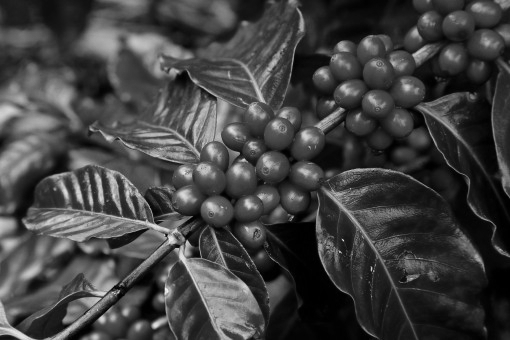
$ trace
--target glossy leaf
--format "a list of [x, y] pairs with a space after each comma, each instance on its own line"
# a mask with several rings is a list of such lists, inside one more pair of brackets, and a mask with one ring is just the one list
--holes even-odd
[[508, 94], [510, 93], [510, 74], [503, 69], [498, 76], [493, 102], [492, 111], [492, 127], [500, 173], [504, 191], [510, 198], [510, 99]]
[[112, 238], [147, 229], [162, 230], [159, 226], [155, 225], [150, 207], [135, 187], [120, 173], [96, 166], [91, 165], [72, 172], [54, 175], [41, 181], [36, 188], [34, 205], [30, 208], [24, 222], [28, 229], [40, 234], [56, 237], [62, 237], [81, 242], [93, 238]]
[[437, 193], [410, 177], [401, 173], [382, 169], [359, 169], [345, 172], [326, 181], [319, 191], [319, 209], [316, 228], [319, 253], [325, 270], [339, 289], [349, 294], [354, 300], [359, 324], [370, 334], [380, 339], [485, 339], [484, 312], [477, 297], [486, 284], [483, 262], [480, 255], [460, 228], [447, 204]]
[[187, 259], [183, 257], [170, 269], [165, 290], [166, 312], [170, 326], [177, 339], [183, 340], [192, 339], [257, 339], [263, 336], [265, 322], [257, 302], [247, 285], [224, 267], [208, 260], [195, 258]]
[[439, 98], [435, 101], [418, 105], [416, 109], [423, 113], [425, 120], [435, 144], [444, 157], [450, 167], [462, 174], [468, 185], [468, 192], [467, 199], [470, 206], [477, 216], [486, 222], [488, 232], [491, 234], [491, 242], [497, 252], [506, 257], [510, 257], [509, 245], [502, 242], [510, 238], [510, 213], [509, 208], [510, 202], [504, 193], [500, 184], [495, 181], [495, 176], [498, 170], [497, 161], [493, 138], [491, 133], [490, 106], [481, 98], [465, 93], [456, 93]]
[[168, 83], [160, 92], [158, 97], [153, 106], [146, 111], [139, 119], [132, 122], [115, 124], [110, 126], [106, 126], [98, 122], [94, 123], [89, 129], [93, 132], [99, 132], [109, 141], [120, 140], [125, 146], [145, 153], [155, 158], [178, 163], [194, 163], [198, 162], [201, 148], [206, 144], [214, 139], [216, 127], [216, 98], [194, 85], [185, 74]]
[[201, 234], [200, 239], [200, 251], [201, 257], [216, 263], [226, 268], [243, 281], [250, 289], [257, 302], [264, 317], [267, 326], [269, 319], [269, 298], [267, 289], [264, 281], [254, 264], [249, 255], [238, 240], [233, 236], [231, 232], [225, 229], [217, 229], [207, 226]]
[[178, 221], [187, 218], [187, 217], [180, 214], [175, 211], [171, 202], [172, 196], [175, 192], [175, 188], [171, 187], [150, 187], [146, 192], [144, 196], [145, 199], [148, 203], [152, 210], [156, 221], [165, 221], [169, 220], [174, 221]]
[[9, 336], [22, 340], [32, 340], [32, 338], [24, 334], [12, 326], [10, 324], [7, 319], [7, 318], [4, 307], [1, 301], [0, 302], [0, 336]]
[[193, 81], [198, 85], [217, 97], [239, 107], [245, 107], [254, 101], [265, 102], [275, 109], [281, 106], [290, 80], [295, 48], [304, 34], [304, 21], [301, 14], [297, 8], [297, 1], [291, 0], [285, 0], [274, 4], [267, 9], [263, 16], [258, 22], [241, 25], [237, 33], [227, 43], [215, 43], [199, 53], [197, 58], [181, 60], [166, 56], [162, 58], [162, 66], [167, 69], [173, 68], [187, 71]]

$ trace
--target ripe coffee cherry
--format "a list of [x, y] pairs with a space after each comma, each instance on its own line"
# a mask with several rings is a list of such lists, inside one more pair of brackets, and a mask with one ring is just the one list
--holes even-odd
[[222, 171], [226, 171], [228, 167], [229, 163], [229, 154], [227, 149], [223, 143], [217, 141], [213, 141], [206, 144], [202, 149], [200, 155], [200, 162], [211, 162], [217, 165]]
[[503, 38], [505, 45], [505, 47], [510, 47], [510, 24], [501, 24], [496, 27], [493, 30], [497, 33]]
[[326, 94], [331, 94], [334, 90], [337, 85], [337, 82], [334, 77], [329, 67], [330, 66], [323, 66], [316, 70], [312, 78], [313, 82], [315, 86], [321, 93]]
[[294, 128], [291, 122], [284, 118], [277, 117], [273, 119], [269, 122], [265, 128], [264, 133], [264, 141], [266, 145], [269, 149], [276, 150], [283, 150], [289, 146], [292, 142], [295, 133]]
[[434, 9], [438, 12], [443, 15], [446, 15], [451, 12], [463, 9], [465, 4], [465, 0], [431, 0]]
[[424, 152], [428, 150], [431, 146], [432, 145], [432, 141], [427, 129], [424, 127], [420, 127], [418, 128], [413, 130], [413, 132], [408, 136], [407, 141], [408, 145], [414, 149], [420, 152]]
[[500, 21], [502, 17], [502, 9], [499, 4], [493, 1], [483, 0], [479, 0], [469, 3], [466, 7], [466, 11], [472, 14], [474, 18], [475, 23], [478, 28], [491, 28], [497, 25]]
[[322, 119], [326, 117], [333, 112], [338, 105], [336, 103], [333, 97], [331, 96], [323, 96], [318, 99], [316, 106], [316, 112], [318, 119]]
[[395, 138], [402, 138], [408, 136], [412, 131], [414, 127], [414, 122], [413, 118], [411, 114], [408, 110], [400, 108], [395, 108], [387, 117], [380, 122], [382, 128], [390, 135]]
[[413, 6], [417, 12], [422, 13], [433, 10], [434, 8], [431, 0], [413, 0]]
[[152, 339], [153, 333], [150, 322], [146, 320], [139, 320], [130, 325], [127, 334], [127, 340]]
[[391, 85], [393, 81], [395, 74], [393, 67], [389, 61], [385, 59], [379, 58], [373, 58], [364, 65], [363, 72], [363, 78], [365, 82], [370, 88], [375, 89], [388, 89]]
[[226, 177], [224, 172], [217, 166], [213, 163], [209, 162], [200, 162], [197, 166], [193, 172], [193, 181], [200, 191], [206, 195], [217, 195], [224, 191], [226, 187]]
[[333, 53], [346, 52], [354, 54], [356, 54], [357, 46], [354, 42], [348, 40], [344, 40], [339, 42], [334, 46], [333, 51]]
[[299, 160], [310, 160], [317, 156], [324, 149], [325, 143], [325, 136], [323, 131], [316, 127], [308, 127], [300, 130], [295, 136], [294, 141], [291, 146], [291, 154], [294, 159]]
[[283, 181], [278, 187], [280, 195], [280, 203], [283, 208], [290, 214], [295, 215], [306, 211], [310, 205], [311, 197], [310, 192], [306, 191], [294, 184], [288, 181]]
[[413, 53], [417, 51], [427, 43], [425, 41], [418, 31], [417, 26], [413, 26], [407, 33], [404, 38], [404, 47], [408, 52]]
[[301, 126], [302, 122], [302, 116], [300, 110], [295, 107], [281, 107], [277, 112], [276, 116], [282, 118], [286, 119], [291, 122], [294, 128], [294, 131], [298, 131]]
[[362, 108], [364, 113], [369, 116], [375, 119], [380, 119], [384, 118], [392, 111], [395, 106], [394, 101], [392, 97], [388, 92], [381, 90], [371, 90], [365, 94], [362, 100]]
[[249, 222], [257, 220], [262, 216], [264, 210], [264, 206], [262, 200], [254, 194], [253, 195], [249, 195], [239, 198], [235, 204], [234, 209], [234, 216], [237, 221], [244, 222]]
[[394, 100], [396, 106], [400, 107], [407, 108], [413, 107], [422, 102], [425, 96], [425, 86], [422, 81], [415, 77], [411, 76], [403, 76], [395, 79], [391, 88], [390, 93]]
[[335, 78], [338, 82], [341, 82], [352, 79], [360, 78], [362, 73], [362, 67], [360, 63], [354, 54], [346, 52], [341, 52], [334, 54], [331, 58], [329, 66], [332, 73]]
[[251, 135], [257, 137], [262, 137], [266, 126], [269, 121], [274, 118], [274, 113], [270, 106], [262, 102], [252, 102], [248, 107], [244, 113], [243, 120], [248, 126]]
[[247, 123], [242, 123], [236, 122], [227, 125], [223, 130], [221, 134], [222, 140], [225, 145], [232, 150], [240, 152], [244, 144], [250, 137], [250, 133]]
[[200, 207], [202, 203], [206, 197], [199, 189], [196, 185], [189, 185], [181, 188], [176, 191], [172, 197], [172, 205], [175, 211], [176, 211], [182, 215], [191, 216], [198, 215], [200, 211]]
[[340, 84], [335, 90], [333, 95], [336, 103], [345, 109], [352, 109], [358, 107], [361, 103], [362, 98], [364, 94], [368, 91], [368, 87], [364, 81], [359, 79], [351, 79], [353, 80], [348, 80]]
[[266, 242], [267, 233], [264, 225], [258, 220], [250, 222], [236, 222], [233, 227], [232, 231], [234, 235], [244, 247], [248, 250], [257, 250], [263, 247], [265, 240]]
[[386, 132], [380, 127], [379, 127], [367, 137], [366, 142], [369, 147], [375, 150], [381, 151], [386, 149], [392, 144], [393, 140], [393, 138]]
[[408, 146], [398, 146], [400, 147], [395, 147], [392, 151], [390, 157], [392, 162], [396, 165], [402, 165], [410, 163], [418, 157], [418, 154], [416, 150]]
[[181, 188], [185, 186], [193, 184], [193, 179], [192, 175], [194, 170], [196, 166], [195, 164], [185, 164], [180, 166], [174, 171], [174, 172], [172, 176], [172, 182], [173, 186], [177, 189]]
[[486, 61], [492, 61], [496, 59], [503, 53], [505, 45], [503, 38], [497, 33], [492, 30], [488, 29], [482, 29], [475, 31], [471, 37], [468, 41], [467, 46], [469, 54], [474, 58]]
[[[137, 320], [141, 317], [141, 313], [139, 308], [135, 306], [131, 305], [127, 305], [122, 307], [120, 311], [121, 315], [125, 318], [126, 322], [129, 324]], [[165, 280], [166, 282], [167, 273], [168, 272], [164, 271]]]
[[380, 34], [376, 36], [384, 43], [386, 53], [390, 53], [394, 49], [394, 45], [392, 40], [390, 36], [384, 34]]
[[234, 209], [232, 205], [229, 200], [222, 196], [211, 196], [206, 199], [202, 204], [200, 209], [200, 213], [203, 220], [208, 224], [212, 226], [217, 228], [225, 226], [231, 222], [234, 216]]
[[270, 224], [268, 225], [288, 222], [291, 216], [289, 214], [281, 205], [282, 204], [278, 204], [269, 214], [262, 217], [264, 224]]
[[442, 23], [442, 29], [445, 37], [453, 41], [463, 41], [469, 38], [473, 33], [475, 29], [475, 21], [473, 17], [470, 13], [461, 10], [450, 13], [444, 19]]
[[100, 317], [94, 324], [94, 328], [99, 331], [105, 332], [114, 338], [120, 338], [125, 335], [127, 330], [128, 324], [124, 317], [120, 313], [117, 309], [112, 309]]
[[397, 50], [389, 53], [387, 59], [393, 67], [394, 71], [395, 77], [406, 75], [412, 75], [416, 68], [416, 64], [415, 60], [412, 55], [408, 52], [403, 50]]
[[371, 133], [377, 126], [377, 121], [363, 112], [363, 110], [359, 108], [352, 110], [348, 111], [345, 121], [345, 126], [347, 130], [354, 134], [358, 136], [365, 136]]
[[256, 167], [257, 176], [267, 183], [277, 183], [281, 181], [286, 177], [290, 170], [290, 164], [288, 159], [285, 155], [280, 152], [276, 151], [270, 151], [265, 153], [261, 156], [257, 162]]
[[253, 255], [251, 257], [252, 260], [257, 268], [257, 269], [262, 275], [266, 274], [270, 272], [276, 267], [276, 264], [269, 256], [264, 248], [262, 248]]
[[361, 40], [357, 47], [357, 52], [356, 50], [357, 57], [361, 64], [363, 65], [373, 58], [379, 57], [383, 58], [386, 54], [386, 49], [384, 44], [382, 40], [378, 37], [373, 35], [369, 35]]
[[249, 139], [244, 145], [241, 153], [244, 158], [249, 162], [254, 165], [257, 161], [260, 156], [267, 151], [267, 149], [266, 145], [262, 139]]
[[270, 213], [279, 204], [280, 200], [280, 196], [278, 191], [276, 187], [269, 185], [264, 184], [257, 187], [254, 193], [263, 203], [263, 215]]
[[438, 58], [438, 64], [439, 68], [449, 76], [454, 76], [459, 74], [467, 68], [468, 64], [469, 58], [467, 50], [463, 44], [459, 43], [453, 43], [445, 46], [441, 51]]
[[292, 165], [289, 177], [290, 182], [298, 186], [306, 191], [312, 191], [317, 190], [320, 186], [325, 177], [324, 172], [321, 167], [314, 163], [310, 162], [303, 161], [299, 161]]
[[255, 190], [257, 186], [257, 177], [254, 166], [247, 162], [239, 162], [231, 165], [226, 174], [227, 181], [226, 192], [230, 197], [234, 198], [238, 198], [242, 196], [252, 194]]
[[492, 66], [490, 62], [474, 59], [472, 59], [469, 63], [466, 70], [466, 75], [472, 84], [480, 85], [484, 83], [489, 80], [492, 74]]
[[419, 33], [425, 41], [432, 42], [440, 40], [443, 37], [442, 26], [443, 17], [439, 13], [435, 11], [430, 11], [421, 15], [417, 23], [417, 28]]

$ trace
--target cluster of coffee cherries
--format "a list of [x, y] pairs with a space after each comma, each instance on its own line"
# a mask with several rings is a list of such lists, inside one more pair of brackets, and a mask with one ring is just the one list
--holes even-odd
[[[217, 228], [228, 226], [232, 232], [248, 251], [253, 254], [261, 250], [266, 238], [266, 231], [261, 219], [281, 207], [289, 214], [294, 215], [302, 213], [308, 209], [311, 199], [311, 191], [316, 190], [325, 176], [322, 170], [317, 164], [308, 161], [321, 152], [325, 144], [325, 137], [323, 131], [316, 127], [301, 128], [302, 119], [300, 111], [293, 107], [283, 107], [275, 113], [266, 103], [254, 102], [244, 111], [242, 122], [231, 123], [225, 127], [221, 134], [223, 143], [216, 141], [210, 142], [203, 147], [200, 154], [200, 163], [180, 165], [173, 174], [172, 182], [177, 190], [173, 195], [172, 202], [174, 209], [182, 215], [191, 216], [200, 215], [207, 224]], [[241, 154], [230, 165], [228, 148]], [[296, 161], [291, 165], [290, 158]]]
[[477, 85], [485, 83], [490, 77], [492, 73], [492, 62], [499, 57], [510, 44], [510, 24], [500, 24], [504, 12], [498, 3], [488, 0], [414, 0], [413, 4], [416, 10], [422, 14], [417, 23], [407, 34], [404, 41], [405, 49], [413, 53], [427, 43], [436, 42], [446, 39], [448, 43], [432, 61], [433, 71], [436, 76], [443, 77], [449, 77], [456, 76], [464, 72], [470, 82]]
[[372, 35], [366, 37], [357, 45], [351, 41], [340, 41], [334, 48], [334, 53], [328, 66], [324, 66], [317, 69], [313, 76], [313, 81], [316, 87], [324, 96], [318, 100], [317, 113], [320, 118], [326, 116], [338, 106], [348, 111], [345, 121], [346, 129], [356, 135], [366, 137], [367, 144], [374, 150], [384, 150], [392, 144], [394, 138], [403, 138], [410, 134], [414, 127], [413, 117], [409, 109], [420, 103], [425, 98], [425, 86], [422, 81], [412, 75], [416, 68], [416, 63], [412, 55], [406, 51], [393, 49], [393, 43], [390, 37], [386, 35]]

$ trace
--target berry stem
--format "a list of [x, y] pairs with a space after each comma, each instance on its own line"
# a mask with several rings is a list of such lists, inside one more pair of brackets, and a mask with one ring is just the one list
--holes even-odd
[[446, 44], [446, 42], [437, 42], [435, 43], [431, 43], [424, 46], [414, 53], [413, 54], [413, 59], [414, 57], [416, 63], [416, 67], [419, 67], [436, 55]]
[[333, 112], [323, 119], [314, 125], [318, 128], [320, 129], [326, 134], [342, 123], [345, 119], [347, 112], [344, 108], [340, 107], [337, 107]]
[[496, 59], [496, 63], [498, 67], [502, 70], [506, 71], [509, 75], [510, 73], [510, 65], [501, 57], [500, 57]]

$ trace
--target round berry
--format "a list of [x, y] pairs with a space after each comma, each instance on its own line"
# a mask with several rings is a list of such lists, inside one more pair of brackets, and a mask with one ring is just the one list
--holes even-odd
[[400, 108], [395, 108], [384, 120], [380, 121], [381, 127], [390, 135], [395, 138], [402, 138], [408, 136], [412, 131], [414, 127], [414, 122], [413, 118], [411, 114], [408, 110]]
[[465, 11], [460, 10], [451, 13], [447, 15], [444, 19], [442, 23], [442, 27], [443, 33], [445, 37], [453, 41], [463, 41], [469, 38], [473, 33], [475, 29], [475, 21], [472, 15]]
[[109, 334], [101, 331], [94, 331], [80, 338], [80, 340], [114, 340]]
[[200, 162], [197, 166], [193, 172], [193, 180], [194, 184], [198, 187], [200, 191], [206, 195], [217, 195], [224, 191], [226, 187], [226, 178], [225, 174], [216, 164], [209, 162]]
[[223, 143], [217, 141], [213, 141], [206, 144], [202, 149], [200, 155], [200, 162], [211, 162], [217, 165], [222, 171], [226, 171], [228, 167], [229, 163], [229, 153], [226, 147]]
[[291, 122], [294, 128], [294, 131], [298, 131], [301, 126], [302, 122], [302, 116], [300, 110], [295, 107], [281, 107], [277, 112], [276, 116], [282, 118], [286, 119]]
[[97, 320], [94, 324], [94, 328], [99, 331], [105, 332], [114, 338], [120, 338], [124, 336], [126, 332], [128, 325], [126, 320], [120, 313], [117, 309], [111, 309]]
[[386, 149], [392, 144], [393, 140], [393, 138], [386, 132], [381, 128], [379, 127], [368, 136], [366, 140], [368, 146], [373, 149], [376, 150], [381, 151]]
[[239, 198], [235, 204], [234, 209], [234, 216], [237, 221], [244, 222], [249, 222], [257, 220], [262, 216], [264, 210], [264, 206], [262, 200], [254, 194], [253, 195], [249, 195]]
[[490, 29], [481, 29], [474, 32], [474, 33], [468, 41], [467, 46], [469, 54], [474, 58], [486, 61], [492, 61], [496, 59], [503, 53], [505, 45], [503, 38], [499, 34], [494, 31]]
[[232, 150], [240, 152], [244, 144], [250, 137], [250, 132], [247, 124], [243, 123], [236, 122], [227, 125], [221, 133], [222, 140], [225, 145]]
[[390, 36], [384, 34], [380, 34], [376, 36], [384, 43], [386, 53], [390, 53], [394, 49], [394, 45], [392, 40]]
[[316, 70], [312, 78], [314, 84], [317, 89], [324, 94], [331, 94], [334, 90], [337, 85], [337, 82], [334, 77], [329, 67], [330, 66], [323, 66]]
[[384, 57], [386, 54], [386, 48], [383, 41], [378, 37], [374, 35], [370, 35], [362, 39], [358, 45], [356, 53], [358, 58], [359, 62], [363, 65], [371, 59], [378, 57]]
[[242, 155], [246, 160], [252, 164], [256, 164], [257, 161], [260, 156], [267, 151], [267, 149], [266, 145], [262, 139], [253, 139], [249, 140], [245, 143], [241, 152]]
[[288, 159], [285, 155], [280, 152], [276, 151], [270, 151], [265, 153], [261, 156], [257, 162], [256, 167], [257, 176], [267, 183], [277, 183], [283, 180], [288, 175], [290, 168], [290, 164]]
[[299, 161], [292, 165], [289, 177], [290, 182], [294, 184], [307, 191], [312, 191], [317, 190], [320, 186], [325, 177], [324, 172], [321, 167], [314, 163], [310, 162], [303, 161]]
[[432, 140], [428, 131], [425, 127], [420, 127], [413, 130], [409, 136], [408, 135], [407, 141], [408, 145], [414, 149], [420, 152], [424, 152], [431, 148]]
[[276, 187], [269, 185], [264, 184], [257, 187], [254, 193], [263, 203], [263, 215], [270, 213], [279, 204], [280, 200], [280, 196], [278, 191]]
[[267, 253], [267, 252], [264, 248], [262, 249], [261, 249], [253, 255], [252, 254], [251, 258], [255, 265], [258, 271], [262, 274], [266, 274], [272, 271], [276, 266], [276, 264]]
[[491, 28], [497, 25], [500, 21], [503, 13], [502, 9], [499, 4], [493, 1], [485, 0], [480, 0], [478, 1], [474, 1], [470, 3], [466, 6], [466, 11], [472, 14], [474, 18], [475, 23], [478, 28]]
[[497, 33], [503, 38], [505, 45], [505, 47], [510, 47], [510, 24], [501, 24], [496, 27], [493, 30]]
[[364, 113], [362, 109], [358, 108], [353, 110], [348, 111], [345, 121], [345, 126], [347, 130], [354, 134], [358, 136], [365, 136], [371, 133], [377, 126], [377, 121], [365, 113]]
[[294, 128], [291, 122], [284, 118], [277, 117], [271, 120], [267, 125], [264, 131], [264, 141], [266, 145], [269, 149], [276, 150], [283, 150], [289, 146], [292, 142], [295, 133]]
[[362, 73], [362, 67], [356, 56], [354, 54], [346, 52], [341, 52], [334, 54], [331, 58], [329, 66], [332, 73], [335, 78], [338, 82], [341, 82], [352, 79], [360, 78]]
[[333, 53], [346, 52], [354, 54], [356, 54], [357, 46], [354, 42], [348, 40], [344, 40], [339, 42], [334, 46], [333, 51]]
[[417, 23], [417, 28], [419, 33], [425, 41], [432, 42], [440, 40], [443, 37], [442, 26], [443, 17], [439, 13], [435, 11], [430, 11], [421, 15]]
[[418, 157], [418, 154], [416, 150], [408, 146], [398, 146], [393, 149], [390, 156], [392, 162], [396, 165], [402, 165], [410, 163]]
[[153, 333], [150, 322], [146, 320], [139, 320], [130, 325], [127, 334], [127, 340], [152, 339]]
[[418, 31], [417, 26], [413, 26], [407, 33], [404, 38], [404, 47], [408, 52], [413, 53], [417, 51], [427, 43], [425, 41]]
[[465, 4], [465, 0], [431, 0], [434, 9], [438, 12], [443, 15], [446, 15], [451, 12], [463, 9]]
[[157, 292], [153, 297], [151, 303], [153, 309], [158, 312], [163, 313], [164, 313], [166, 309], [165, 302], [165, 297], [163, 292]]
[[252, 102], [248, 107], [244, 113], [243, 120], [247, 125], [249, 129], [251, 135], [257, 137], [261, 137], [267, 124], [270, 120], [274, 118], [274, 113], [272, 109], [266, 104], [262, 102]]
[[337, 104], [345, 109], [352, 109], [360, 106], [361, 102], [363, 96], [368, 90], [367, 84], [362, 80], [358, 79], [351, 79], [353, 80], [348, 80], [342, 83], [335, 89], [334, 94], [334, 99]]
[[237, 222], [233, 225], [232, 231], [235, 236], [243, 246], [249, 250], [257, 250], [263, 247], [264, 243], [266, 240], [267, 234], [265, 226], [258, 220], [250, 222]]
[[[131, 305], [127, 305], [122, 307], [120, 311], [121, 315], [125, 318], [128, 324], [129, 324], [137, 320], [141, 317], [141, 312], [139, 308], [135, 306]], [[163, 271], [166, 282], [167, 273], [166, 271]]]
[[297, 160], [310, 160], [317, 156], [324, 149], [325, 143], [325, 136], [324, 132], [320, 129], [313, 126], [302, 129], [296, 134], [290, 150], [292, 157]]
[[208, 224], [212, 226], [217, 228], [225, 226], [229, 224], [232, 220], [234, 216], [234, 209], [232, 205], [228, 199], [222, 196], [211, 196], [206, 199], [202, 204], [200, 209], [200, 213], [203, 220]]
[[334, 111], [337, 106], [336, 102], [332, 96], [323, 96], [318, 99], [316, 106], [316, 112], [318, 119], [322, 119], [326, 117]]
[[467, 50], [463, 44], [459, 43], [451, 43], [442, 48], [438, 58], [438, 64], [439, 68], [449, 76], [454, 76], [459, 74], [467, 68], [468, 64], [469, 58]]
[[394, 100], [396, 106], [399, 107], [408, 108], [413, 107], [417, 105], [422, 102], [425, 96], [425, 86], [422, 81], [415, 77], [411, 76], [403, 76], [395, 79], [391, 88], [390, 93]]
[[257, 186], [257, 177], [254, 166], [247, 162], [240, 162], [232, 165], [226, 172], [227, 183], [225, 192], [232, 198], [238, 198], [242, 196], [252, 194], [255, 190]]
[[200, 211], [200, 207], [202, 203], [206, 197], [199, 189], [196, 185], [189, 185], [183, 187], [179, 189], [173, 194], [172, 199], [172, 205], [175, 211], [176, 211], [182, 215], [191, 216], [198, 215]]
[[387, 116], [393, 109], [395, 105], [393, 98], [388, 92], [381, 90], [371, 90], [365, 94], [362, 100], [362, 108], [364, 113], [369, 116], [375, 119], [381, 119]]
[[193, 172], [196, 166], [195, 164], [185, 164], [180, 166], [174, 171], [174, 172], [172, 176], [172, 182], [173, 186], [177, 189], [181, 188], [185, 186], [193, 184]]
[[283, 181], [278, 187], [280, 195], [280, 203], [283, 208], [290, 214], [295, 215], [306, 211], [310, 205], [311, 197], [310, 192], [307, 191], [288, 181]]
[[281, 205], [282, 204], [278, 204], [268, 215], [263, 216], [264, 222], [266, 224], [270, 224], [268, 225], [275, 224], [284, 223], [288, 222], [291, 216], [289, 214]]
[[373, 89], [388, 89], [391, 85], [395, 76], [395, 73], [392, 64], [388, 60], [380, 58], [373, 58], [364, 65], [363, 72], [363, 79], [368, 86]]
[[476, 85], [480, 85], [484, 83], [489, 80], [492, 74], [492, 65], [490, 62], [474, 59], [472, 59], [469, 63], [466, 70], [466, 75], [471, 82]]
[[422, 13], [433, 10], [434, 8], [431, 0], [413, 0], [413, 6], [417, 12]]
[[416, 68], [416, 62], [412, 55], [408, 52], [403, 50], [398, 50], [388, 53], [387, 59], [392, 66], [394, 70], [395, 77], [407, 75], [412, 75]]

